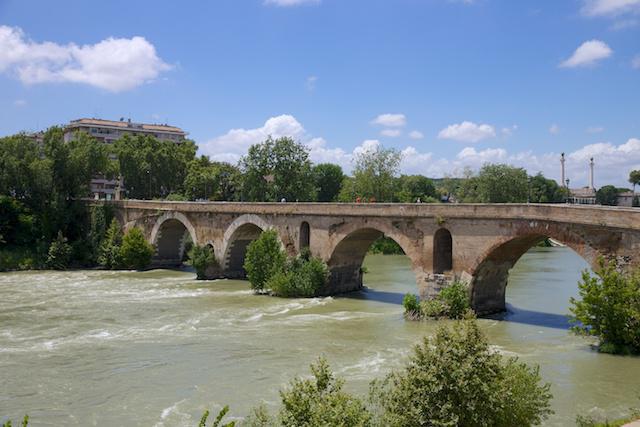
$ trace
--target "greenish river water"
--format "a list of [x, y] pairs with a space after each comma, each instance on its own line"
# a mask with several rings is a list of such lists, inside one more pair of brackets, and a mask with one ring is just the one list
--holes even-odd
[[[366, 258], [368, 271], [365, 281], [370, 290], [350, 297], [289, 300], [251, 295], [247, 282], [235, 281], [195, 282], [193, 273], [158, 270], [144, 273], [91, 271], [0, 273], [0, 420], [20, 418], [26, 411], [35, 425], [166, 426], [194, 426], [205, 408], [219, 409], [222, 404], [230, 404], [232, 416], [240, 417], [263, 399], [269, 405], [277, 405], [278, 389], [295, 376], [308, 374], [308, 365], [319, 355], [325, 355], [337, 373], [346, 379], [349, 390], [365, 394], [369, 381], [401, 365], [414, 343], [435, 330], [435, 322], [404, 322], [400, 303], [404, 292], [416, 292], [414, 279], [406, 257], [377, 255]], [[495, 349], [540, 365], [543, 378], [553, 384], [555, 414], [547, 425], [573, 425], [576, 414], [599, 408], [611, 417], [625, 414], [628, 407], [640, 404], [640, 358], [627, 358], [598, 354], [590, 349], [589, 342], [568, 332], [566, 318], [569, 297], [576, 294], [580, 271], [588, 266], [568, 248], [536, 248], [527, 253], [512, 271], [507, 297], [511, 310], [502, 320], [481, 320], [481, 324]]]

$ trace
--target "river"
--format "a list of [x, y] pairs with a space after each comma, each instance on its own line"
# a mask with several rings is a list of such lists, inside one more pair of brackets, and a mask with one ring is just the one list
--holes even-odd
[[[365, 394], [369, 381], [401, 365], [415, 342], [434, 331], [436, 322], [406, 322], [402, 316], [402, 294], [417, 291], [407, 257], [374, 255], [367, 257], [365, 282], [371, 290], [350, 297], [289, 300], [253, 295], [245, 281], [194, 281], [194, 273], [173, 271], [127, 272], [91, 271], [2, 273], [0, 281], [0, 421], [9, 416], [16, 420], [28, 412], [34, 425], [167, 426], [194, 426], [205, 408], [216, 409], [229, 403], [232, 417], [240, 417], [261, 401], [276, 406], [279, 388], [296, 375], [307, 375], [310, 362], [325, 354], [336, 373], [346, 379], [348, 390]], [[573, 425], [576, 415], [596, 408], [613, 417], [625, 414], [629, 407], [640, 404], [640, 359], [603, 355], [592, 351], [587, 340], [570, 334], [566, 320], [569, 298], [577, 293], [577, 281], [586, 263], [568, 248], [534, 248], [513, 268], [507, 294], [510, 311], [502, 320], [480, 320], [494, 348], [540, 366], [544, 379], [552, 383], [554, 415], [547, 425]]]

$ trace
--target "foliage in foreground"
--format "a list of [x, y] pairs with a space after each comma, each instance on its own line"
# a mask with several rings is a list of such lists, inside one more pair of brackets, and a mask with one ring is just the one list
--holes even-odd
[[431, 299], [420, 301], [415, 295], [409, 294], [405, 295], [403, 302], [406, 317], [410, 319], [435, 318], [462, 319], [470, 308], [469, 292], [467, 283], [456, 281], [441, 290], [437, 296]]
[[514, 358], [507, 359], [489, 348], [487, 340], [474, 319], [466, 319], [455, 323], [451, 327], [443, 326], [439, 327], [434, 337], [424, 339], [422, 343], [416, 346], [410, 359], [402, 370], [392, 373], [384, 381], [372, 383], [371, 400], [381, 417], [380, 425], [393, 426], [525, 426], [539, 424], [552, 414], [550, 384], [542, 384], [538, 367], [531, 368]]
[[49, 268], [56, 270], [65, 270], [71, 261], [72, 250], [71, 246], [67, 243], [67, 239], [63, 236], [61, 231], [59, 231], [57, 237], [51, 244], [49, 248], [48, 255], [46, 263]]
[[573, 331], [579, 334], [597, 337], [599, 341], [599, 351], [607, 353], [621, 354], [640, 353], [640, 270], [626, 274], [616, 270], [615, 265], [601, 260], [599, 270], [593, 275], [587, 271], [583, 272], [582, 279], [579, 283], [579, 299], [571, 298], [571, 309], [573, 325]]
[[537, 367], [531, 368], [514, 358], [507, 359], [491, 350], [475, 319], [466, 319], [449, 326], [441, 326], [434, 337], [428, 338], [414, 348], [413, 354], [402, 370], [391, 373], [384, 380], [372, 382], [366, 403], [362, 400], [343, 391], [343, 381], [336, 378], [323, 358], [310, 367], [313, 375], [310, 379], [295, 378], [281, 393], [281, 406], [276, 416], [270, 415], [264, 405], [257, 407], [245, 421], [249, 426], [379, 426], [526, 426], [539, 424], [552, 414], [550, 407], [550, 384], [542, 384]]
[[[235, 427], [235, 422], [233, 421], [228, 423], [222, 424], [222, 420], [229, 411], [229, 406], [227, 405], [220, 411], [213, 422], [212, 421], [211, 427]], [[210, 414], [209, 410], [206, 410], [202, 416], [199, 423], [198, 427], [206, 427], [206, 423]]]
[[195, 245], [188, 251], [188, 262], [196, 271], [197, 279], [202, 280], [207, 279], [207, 269], [218, 268], [218, 264], [215, 258], [214, 251], [209, 245], [199, 246]]
[[327, 265], [321, 259], [314, 257], [307, 251], [297, 257], [287, 259], [286, 255], [280, 244], [276, 230], [267, 230], [248, 246], [244, 266], [252, 288], [256, 292], [269, 292], [274, 295], [285, 297], [311, 297], [317, 295], [326, 284], [329, 274]]

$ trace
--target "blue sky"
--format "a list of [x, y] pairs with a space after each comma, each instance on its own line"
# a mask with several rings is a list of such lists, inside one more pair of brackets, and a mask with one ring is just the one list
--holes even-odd
[[640, 0], [377, 0], [239, 0], [172, 2], [146, 1], [58, 1], [0, 0], [0, 135], [40, 129], [81, 117], [130, 118], [136, 121], [167, 122], [184, 128], [199, 145], [202, 153], [235, 163], [249, 145], [269, 135], [291, 135], [310, 147], [313, 160], [340, 162], [348, 171], [353, 153], [381, 144], [404, 151], [403, 172], [433, 176], [460, 175], [465, 165], [476, 169], [486, 162], [507, 162], [559, 178], [559, 152], [568, 152], [568, 174], [574, 186], [586, 185], [588, 157], [596, 157], [596, 185], [624, 184], [630, 168], [640, 169]]

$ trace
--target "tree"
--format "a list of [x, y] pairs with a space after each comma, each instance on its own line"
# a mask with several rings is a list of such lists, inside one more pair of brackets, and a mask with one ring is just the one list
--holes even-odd
[[288, 137], [279, 138], [275, 140], [270, 137], [265, 141], [251, 146], [248, 151], [247, 155], [240, 160], [240, 167], [244, 174], [243, 191], [244, 200], [251, 201], [276, 201], [283, 198], [289, 201], [312, 201], [315, 197], [315, 187], [308, 150], [305, 146]]
[[122, 233], [120, 225], [114, 217], [101, 242], [98, 254], [98, 263], [102, 266], [108, 269], [116, 269], [121, 267], [123, 262], [121, 253], [122, 239]]
[[477, 177], [477, 195], [480, 202], [485, 203], [519, 203], [526, 202], [528, 198], [528, 177], [526, 171], [522, 168], [518, 168], [504, 164], [485, 164], [481, 169]]
[[633, 192], [635, 195], [635, 189], [636, 185], [640, 184], [640, 170], [632, 170], [629, 175], [629, 179], [628, 181], [632, 184], [633, 188]]
[[47, 266], [55, 270], [65, 270], [68, 266], [71, 260], [72, 251], [71, 246], [67, 243], [67, 239], [63, 235], [61, 231], [59, 231], [55, 240], [51, 244], [49, 248], [47, 260]]
[[221, 162], [213, 162], [206, 156], [203, 156], [190, 162], [184, 184], [184, 192], [189, 200], [203, 199], [208, 200], [229, 201], [238, 200], [241, 183], [241, 174], [238, 168], [227, 163]]
[[434, 338], [425, 338], [422, 343], [415, 347], [412, 355], [403, 369], [392, 373], [383, 382], [372, 384], [371, 400], [382, 414], [381, 425], [394, 426], [524, 426], [539, 424], [551, 414], [550, 404], [551, 396], [549, 384], [540, 384], [541, 378], [537, 367], [531, 368], [514, 358], [506, 359], [498, 353], [490, 349], [487, 340], [474, 319], [466, 319], [449, 326], [439, 326]]
[[597, 190], [596, 195], [596, 202], [602, 205], [615, 206], [617, 205], [618, 190], [615, 186], [611, 185], [606, 185]]
[[274, 273], [266, 282], [265, 287], [270, 290], [272, 294], [283, 297], [310, 297], [317, 296], [327, 283], [329, 276], [329, 272], [327, 264], [319, 258], [315, 257], [301, 255], [301, 256], [289, 259], [282, 270]]
[[189, 264], [195, 268], [198, 280], [203, 280], [207, 278], [207, 270], [218, 267], [218, 264], [215, 258], [213, 248], [208, 245], [201, 246], [195, 245], [188, 251]]
[[389, 202], [393, 201], [394, 193], [394, 179], [398, 172], [401, 158], [401, 154], [396, 150], [391, 148], [387, 149], [381, 146], [376, 146], [356, 154], [354, 161], [354, 190], [356, 196], [368, 201], [372, 199], [379, 202]]
[[599, 351], [609, 353], [640, 353], [640, 271], [625, 274], [617, 270], [614, 264], [600, 260], [599, 270], [593, 275], [587, 271], [583, 272], [581, 281], [579, 285], [579, 298], [571, 298], [571, 307], [572, 319], [574, 323], [573, 331], [579, 334], [597, 337], [599, 341]]
[[147, 242], [141, 229], [137, 227], [133, 227], [127, 231], [123, 238], [120, 253], [121, 258], [124, 266], [128, 268], [133, 268], [139, 270], [146, 268], [150, 263], [155, 250], [153, 246]]
[[168, 140], [161, 140], [149, 135], [133, 135], [126, 134], [117, 141], [113, 147], [114, 153], [117, 157], [119, 170], [130, 198], [149, 199], [166, 196], [171, 193], [179, 193], [183, 191], [183, 186], [190, 162], [195, 158], [196, 146], [194, 142], [190, 140], [183, 141], [178, 144]]
[[328, 163], [322, 163], [314, 166], [312, 170], [317, 191], [317, 201], [322, 202], [331, 202], [336, 201], [342, 187], [342, 184], [345, 176], [342, 169], [339, 165]]
[[540, 172], [534, 176], [529, 177], [529, 201], [533, 203], [555, 203], [562, 202], [567, 199], [568, 194], [566, 188], [559, 186], [555, 180], [545, 178]]
[[343, 426], [371, 426], [372, 416], [361, 400], [343, 391], [344, 381], [335, 377], [325, 359], [320, 358], [315, 364], [311, 365], [312, 379], [295, 378], [286, 389], [280, 392], [282, 407], [278, 415], [278, 419], [281, 425], [287, 427]]
[[277, 273], [284, 271], [286, 256], [280, 244], [277, 231], [272, 229], [262, 232], [258, 239], [250, 243], [247, 248], [244, 266], [249, 281], [253, 290], [257, 292], [263, 292], [266, 284], [269, 279]]
[[423, 202], [436, 200], [437, 195], [435, 187], [432, 181], [426, 177], [421, 175], [401, 175], [397, 180], [397, 188], [398, 188], [395, 199], [400, 202], [407, 203], [414, 203], [419, 199]]

